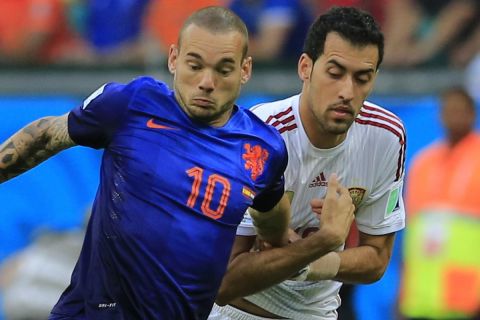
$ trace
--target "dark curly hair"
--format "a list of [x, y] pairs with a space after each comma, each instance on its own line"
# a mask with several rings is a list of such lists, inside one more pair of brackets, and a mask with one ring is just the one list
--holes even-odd
[[333, 7], [324, 14], [320, 15], [310, 27], [305, 41], [303, 51], [315, 62], [320, 55], [323, 54], [326, 37], [331, 32], [336, 32], [343, 38], [347, 40], [354, 45], [359, 46], [376, 45], [378, 49], [379, 57], [377, 65], [377, 70], [383, 60], [384, 48], [384, 37], [378, 25], [372, 16], [368, 13], [359, 9], [351, 7]]

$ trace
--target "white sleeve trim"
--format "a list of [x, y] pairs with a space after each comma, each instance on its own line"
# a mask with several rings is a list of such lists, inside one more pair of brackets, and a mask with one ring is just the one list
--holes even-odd
[[405, 220], [401, 220], [399, 221], [386, 227], [374, 228], [357, 224], [357, 229], [363, 233], [371, 235], [383, 235], [399, 231], [405, 228]]
[[82, 109], [86, 109], [90, 102], [101, 94], [102, 94], [106, 85], [105, 83], [104, 85], [103, 85], [95, 91], [88, 97], [84, 100]]
[[249, 213], [248, 209], [247, 209], [241, 222], [237, 228], [237, 230], [236, 235], [243, 236], [256, 236], [257, 234], [255, 227], [254, 227], [252, 219]]

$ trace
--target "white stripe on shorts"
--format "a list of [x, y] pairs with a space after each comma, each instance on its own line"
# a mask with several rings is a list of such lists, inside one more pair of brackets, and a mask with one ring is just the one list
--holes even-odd
[[216, 304], [215, 303], [207, 320], [278, 320], [280, 319], [267, 318], [253, 315], [238, 309], [232, 306], [228, 305], [221, 307]]

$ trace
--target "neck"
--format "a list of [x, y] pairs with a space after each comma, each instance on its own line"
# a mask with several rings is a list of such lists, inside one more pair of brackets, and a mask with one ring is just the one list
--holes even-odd
[[330, 149], [335, 147], [342, 143], [345, 139], [347, 135], [346, 133], [338, 134], [333, 134], [325, 130], [325, 128], [316, 120], [315, 116], [307, 106], [307, 101], [304, 101], [304, 96], [302, 95], [299, 102], [299, 110], [300, 118], [306, 134], [311, 144], [317, 148], [322, 149]]
[[218, 117], [208, 122], [207, 124], [213, 127], [223, 127], [229, 120], [232, 116], [234, 107], [233, 109], [233, 107], [227, 110]]
[[462, 140], [470, 134], [470, 131], [468, 131], [468, 132], [460, 134], [449, 134], [447, 138], [448, 143], [450, 147], [454, 147], [459, 144]]

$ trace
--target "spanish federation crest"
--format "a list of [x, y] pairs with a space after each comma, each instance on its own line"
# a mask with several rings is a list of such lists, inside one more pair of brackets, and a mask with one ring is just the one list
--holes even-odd
[[362, 201], [366, 191], [367, 190], [359, 187], [352, 187], [348, 189], [354, 205], [355, 205], [356, 208], [360, 205], [361, 201]]

